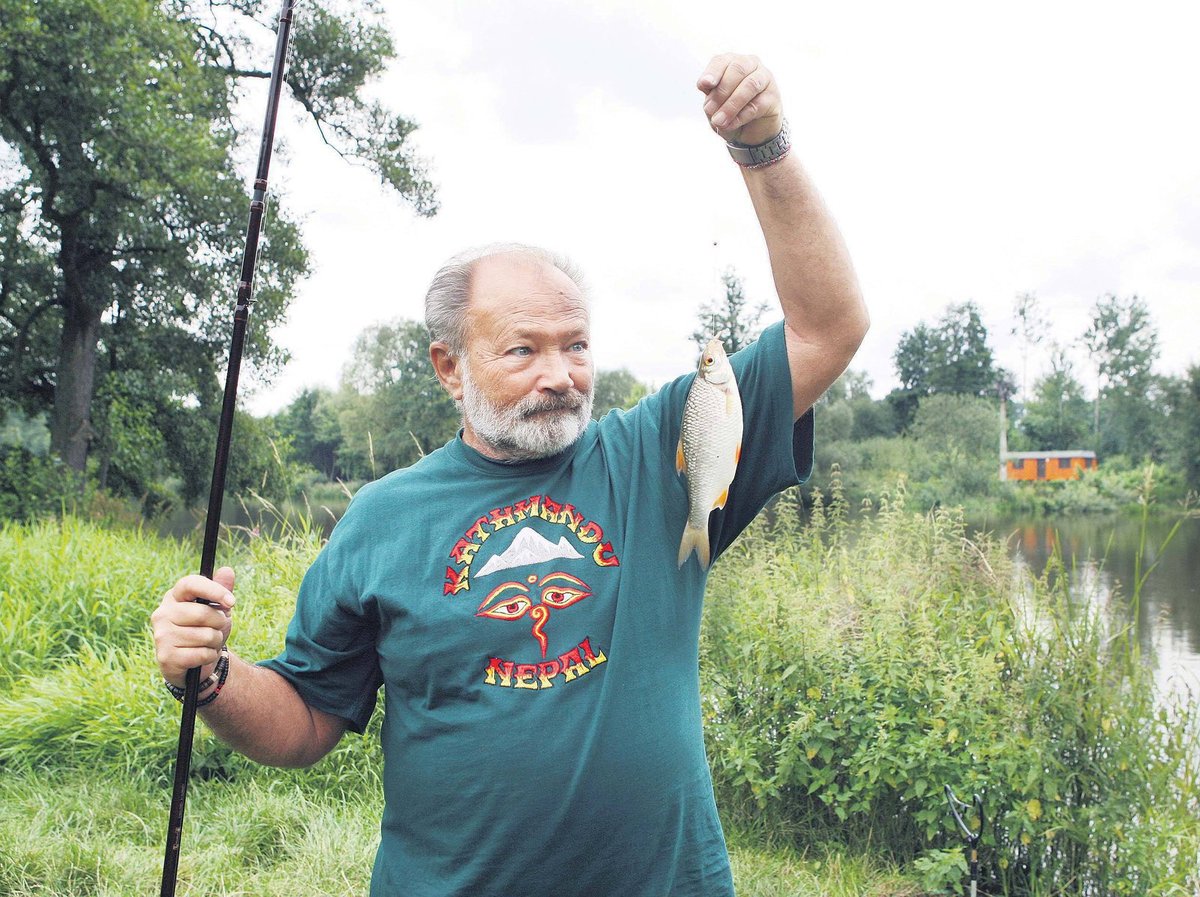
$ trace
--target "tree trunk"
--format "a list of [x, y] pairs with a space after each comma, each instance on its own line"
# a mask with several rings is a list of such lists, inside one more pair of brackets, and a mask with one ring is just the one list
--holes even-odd
[[51, 426], [51, 449], [58, 453], [67, 466], [81, 472], [85, 469], [89, 443], [93, 435], [90, 419], [90, 410], [94, 392], [96, 361], [101, 315], [82, 302], [72, 302], [69, 297], [65, 305]]

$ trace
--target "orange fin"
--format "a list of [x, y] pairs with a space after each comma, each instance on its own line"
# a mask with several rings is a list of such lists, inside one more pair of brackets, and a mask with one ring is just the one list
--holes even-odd
[[714, 504], [714, 509], [723, 509], [727, 501], [729, 491], [727, 486], [726, 489], [719, 495]]
[[682, 436], [681, 436], [677, 446], [676, 461], [676, 467], [677, 473], [683, 473], [686, 469], [686, 463], [683, 450], [683, 445]]
[[678, 567], [681, 568], [691, 554], [695, 552], [702, 569], [707, 569], [710, 562], [710, 549], [707, 526], [695, 528], [685, 524], [684, 530], [678, 557]]
[[740, 458], [741, 454], [742, 446], [741, 442], [739, 442], [735, 450], [735, 465], [740, 463]]

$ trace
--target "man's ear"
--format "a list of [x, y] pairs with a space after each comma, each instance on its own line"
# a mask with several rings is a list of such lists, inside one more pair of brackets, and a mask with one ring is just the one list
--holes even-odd
[[430, 346], [430, 358], [437, 377], [452, 399], [458, 401], [462, 399], [462, 380], [460, 372], [460, 359], [451, 352], [449, 344], [443, 341], [433, 341]]

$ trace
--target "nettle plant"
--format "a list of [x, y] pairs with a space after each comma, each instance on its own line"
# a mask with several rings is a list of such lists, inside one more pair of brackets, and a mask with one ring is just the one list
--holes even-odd
[[1036, 578], [1012, 564], [1002, 544], [969, 538], [960, 511], [942, 509], [923, 516], [907, 510], [903, 484], [860, 514], [849, 515], [836, 477], [830, 499], [819, 496], [803, 524], [794, 498], [785, 496], [717, 565], [710, 583], [702, 662], [708, 747], [721, 803], [728, 814], [772, 825], [806, 843], [831, 842], [877, 850], [912, 868], [931, 891], [964, 883], [963, 841], [952, 825], [943, 788], [983, 796], [982, 885], [1009, 894], [1155, 894], [1195, 885], [1200, 842], [1196, 712], [1187, 704], [1156, 693], [1151, 672], [1138, 655], [1128, 601], [1073, 594], [1060, 560]]

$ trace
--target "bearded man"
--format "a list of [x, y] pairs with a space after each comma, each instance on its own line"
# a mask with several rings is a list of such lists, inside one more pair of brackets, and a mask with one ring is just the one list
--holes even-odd
[[[540, 249], [503, 243], [457, 256], [436, 275], [425, 304], [434, 371], [462, 410], [462, 430], [448, 445], [360, 490], [303, 582], [284, 648], [277, 658], [251, 665], [229, 652], [234, 573], [183, 577], [164, 597], [153, 619], [160, 672], [177, 691], [189, 667], [202, 666], [201, 714], [220, 738], [255, 760], [281, 766], [309, 765], [328, 753], [346, 730], [364, 731], [383, 685], [384, 816], [370, 893], [377, 895], [504, 897], [694, 897], [733, 894], [732, 878], [703, 748], [697, 663], [705, 567], [675, 559], [689, 500], [675, 463], [690, 376], [679, 378], [629, 410], [590, 422], [593, 375], [589, 309], [579, 276], [566, 260]], [[706, 116], [740, 167], [766, 240], [784, 320], [730, 359], [741, 396], [746, 437], [728, 498], [708, 523], [713, 556], [718, 556], [773, 495], [809, 475], [812, 457], [812, 404], [846, 367], [866, 332], [867, 317], [845, 246], [790, 146], [776, 81], [754, 56], [715, 56], [698, 81]]]

